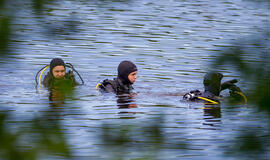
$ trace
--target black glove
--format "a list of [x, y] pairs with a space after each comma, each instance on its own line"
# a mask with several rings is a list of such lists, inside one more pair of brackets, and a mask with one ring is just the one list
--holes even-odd
[[229, 87], [230, 92], [229, 90], [230, 96], [236, 97], [234, 96], [239, 96], [239, 92], [242, 92], [240, 88], [235, 85], [233, 85]]
[[225, 82], [221, 84], [221, 91], [229, 88], [235, 86], [234, 82], [235, 83], [239, 82], [238, 81], [237, 79], [232, 79], [234, 80], [230, 80]]
[[231, 102], [243, 103], [247, 103], [247, 98], [242, 92], [240, 88], [235, 85], [233, 87], [232, 85], [229, 89], [230, 97]]

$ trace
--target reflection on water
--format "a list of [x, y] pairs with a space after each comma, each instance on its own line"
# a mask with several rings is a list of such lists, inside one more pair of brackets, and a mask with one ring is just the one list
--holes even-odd
[[53, 102], [52, 103], [57, 105], [60, 104], [64, 104], [65, 98], [66, 98], [65, 93], [64, 91], [58, 90], [51, 90], [49, 96], [49, 100]]
[[205, 122], [202, 124], [212, 126], [217, 126], [214, 128], [220, 127], [221, 121], [221, 109], [219, 105], [217, 106], [205, 106], [204, 110], [203, 108], [204, 114], [204, 116]]
[[117, 107], [118, 105], [119, 109], [126, 108], [136, 108], [138, 107], [134, 99], [134, 97], [138, 94], [132, 93], [131, 94], [127, 94], [117, 95]]
[[[117, 105], [119, 109], [125, 109], [138, 108], [138, 104], [137, 106], [135, 98], [137, 94], [136, 93], [133, 93], [129, 94], [117, 95]], [[119, 114], [121, 114], [121, 118], [123, 119], [123, 118], [127, 119], [125, 118], [131, 119], [136, 118], [136, 111], [126, 110], [124, 111], [120, 111]]]
[[[1, 67], [0, 92], [0, 103], [3, 107], [3, 113], [9, 111], [11, 115], [6, 123], [24, 123], [36, 115], [44, 114], [45, 118], [60, 120], [56, 123], [62, 124], [58, 129], [64, 134], [74, 159], [110, 159], [109, 150], [117, 145], [122, 144], [122, 152], [118, 150], [126, 159], [138, 158], [171, 159], [224, 159], [223, 150], [230, 148], [229, 144], [238, 131], [256, 129], [262, 133], [268, 128], [263, 126], [270, 120], [263, 114], [256, 112], [249, 105], [230, 108], [224, 104], [218, 107], [211, 107], [196, 103], [184, 103], [180, 101], [182, 95], [191, 89], [201, 89], [204, 74], [210, 69], [208, 64], [221, 51], [220, 47], [231, 48], [231, 41], [264, 31], [260, 24], [265, 25], [269, 23], [269, 12], [266, 4], [259, 8], [251, 2], [241, 1], [218, 1], [214, 3], [206, 0], [198, 1], [176, 1], [148, 0], [136, 1], [132, 0], [124, 1], [105, 1], [101, 0], [91, 1], [76, 1], [52, 2], [46, 5], [46, 9], [41, 13], [45, 16], [36, 17], [32, 11], [21, 9], [16, 11], [16, 17], [12, 23], [17, 35], [16, 39], [11, 39], [13, 51], [8, 57], [0, 58]], [[76, 87], [71, 93], [65, 93], [61, 91], [48, 91], [36, 92], [34, 78], [37, 71], [55, 57], [60, 57], [74, 65], [85, 81], [85, 85]], [[137, 95], [127, 96], [101, 95], [94, 87], [101, 80], [114, 78], [117, 72], [115, 68], [123, 60], [131, 60], [138, 66], [139, 77], [134, 85]], [[225, 66], [222, 70], [225, 79], [239, 78], [238, 74], [233, 72], [231, 66]], [[109, 134], [109, 139], [101, 138], [103, 134]], [[241, 83], [245, 89], [245, 80], [240, 80]], [[247, 61], [253, 61], [252, 57], [247, 57]], [[50, 34], [43, 34], [49, 30]]]

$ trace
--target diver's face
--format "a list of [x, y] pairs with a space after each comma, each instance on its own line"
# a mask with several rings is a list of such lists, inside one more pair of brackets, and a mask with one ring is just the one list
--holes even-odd
[[65, 67], [61, 65], [62, 66], [57, 66], [53, 68], [52, 73], [54, 77], [54, 78], [59, 79], [63, 78], [65, 75]]
[[136, 81], [137, 77], [137, 71], [133, 71], [135, 72], [131, 72], [128, 76], [129, 81], [132, 83], [134, 83]]

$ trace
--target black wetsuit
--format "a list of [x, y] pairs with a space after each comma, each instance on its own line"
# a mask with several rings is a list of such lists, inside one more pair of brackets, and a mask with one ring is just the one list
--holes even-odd
[[123, 61], [119, 64], [118, 69], [118, 76], [112, 80], [109, 80], [107, 79], [100, 83], [100, 84], [99, 88], [101, 92], [112, 92], [118, 95], [123, 94], [127, 94], [131, 93], [133, 89], [132, 84], [134, 83], [131, 83], [128, 77], [130, 73], [137, 71], [137, 68], [135, 64], [129, 61]]
[[120, 78], [114, 78], [113, 80], [109, 80], [107, 79], [102, 82], [100, 86], [100, 91], [103, 92], [112, 92], [118, 95], [121, 94], [127, 94], [131, 93], [133, 89], [132, 84], [128, 83], [125, 84]]
[[200, 101], [213, 103], [210, 101], [213, 101], [219, 103], [221, 98], [220, 93], [222, 91], [226, 89], [229, 89], [230, 91], [230, 95], [229, 99], [234, 101], [238, 101], [241, 102], [245, 100], [244, 98], [247, 98], [243, 95], [241, 95], [242, 93], [239, 87], [238, 87], [233, 83], [237, 83], [237, 80], [235, 79], [228, 81], [225, 82], [221, 84], [221, 80], [223, 77], [224, 76], [220, 73], [213, 72], [207, 73], [204, 78], [204, 83], [203, 81], [205, 91], [203, 92], [202, 92], [198, 90], [193, 90], [188, 93], [186, 93], [183, 97], [184, 100], [193, 101]]

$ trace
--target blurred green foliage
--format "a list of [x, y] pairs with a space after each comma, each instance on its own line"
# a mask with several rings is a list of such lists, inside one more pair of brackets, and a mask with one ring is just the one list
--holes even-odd
[[9, 115], [5, 113], [1, 113], [0, 116], [0, 159], [11, 160], [15, 160], [19, 159], [24, 160], [32, 160], [39, 159], [45, 155], [46, 158], [48, 155], [55, 156], [61, 156], [67, 159], [71, 157], [70, 151], [67, 144], [64, 136], [62, 132], [59, 124], [57, 120], [53, 120], [43, 119], [48, 116], [43, 116], [37, 117], [33, 119], [26, 124], [25, 124], [20, 127], [16, 127], [16, 131], [11, 129], [10, 130], [10, 125], [8, 122], [8, 117]]
[[[42, 156], [55, 155], [64, 157], [68, 159], [72, 157], [71, 152], [67, 144], [64, 134], [62, 133], [61, 126], [58, 120], [47, 119], [48, 115], [42, 115], [31, 120], [26, 126], [18, 127], [16, 131], [10, 130], [8, 121], [9, 113], [0, 113], [0, 159], [14, 160], [15, 159], [24, 159], [31, 160], [38, 159]], [[131, 148], [143, 153], [142, 159], [157, 159], [158, 152], [166, 145], [172, 148], [184, 149], [189, 146], [184, 142], [180, 141], [173, 143], [167, 143], [165, 134], [162, 130], [161, 124], [164, 122], [162, 116], [159, 120], [155, 120], [148, 125], [140, 126], [124, 125], [117, 127], [111, 127], [105, 124], [102, 128], [100, 140], [106, 150], [116, 149], [119, 152], [110, 152], [115, 159], [125, 159], [125, 152], [129, 152]], [[263, 51], [260, 49], [265, 48], [265, 43], [260, 40], [254, 40], [253, 45], [257, 53], [262, 53], [261, 59], [252, 63], [246, 60], [247, 54], [252, 54], [246, 51], [246, 46], [236, 45], [237, 46], [229, 50], [225, 50], [223, 54], [216, 59], [213, 66], [221, 66], [224, 64], [229, 64], [233, 66], [242, 74], [246, 81], [250, 82], [248, 90], [248, 101], [254, 106], [270, 114], [270, 83], [270, 68], [267, 64], [269, 63], [269, 51]], [[265, 131], [263, 136], [255, 131], [250, 133], [240, 132], [238, 137], [232, 146], [232, 150], [226, 153], [233, 155], [237, 152], [242, 157], [246, 157], [253, 153], [258, 157], [263, 157], [264, 154], [267, 154], [265, 148], [269, 147], [269, 140], [270, 131]], [[0, 0], [0, 57], [9, 54], [10, 50], [11, 37], [15, 32], [11, 27], [12, 22], [16, 16], [16, 12], [15, 8], [5, 8], [8, 0]], [[43, 26], [48, 29], [46, 34], [52, 37], [56, 35], [69, 35], [76, 32], [78, 21], [77, 22], [72, 14], [70, 19], [61, 21], [61, 23], [52, 23], [48, 26]], [[45, 10], [47, 6], [46, 3], [54, 1], [36, 0], [31, 1], [34, 12], [38, 18], [46, 18]], [[261, 56], [254, 53], [251, 55], [257, 58]], [[266, 40], [269, 38], [269, 33], [265, 33]], [[27, 140], [28, 147], [25, 147], [25, 140]], [[6, 10], [10, 10], [8, 15]], [[149, 155], [148, 151], [152, 152]], [[150, 144], [156, 144], [151, 146]]]
[[[6, 112], [2, 112], [0, 115], [0, 159], [9, 160], [16, 160], [20, 159], [33, 160], [44, 158], [53, 157], [65, 157], [65, 159], [70, 159], [71, 155], [69, 147], [67, 144], [66, 139], [62, 131], [60, 123], [57, 119], [47, 119], [51, 116], [44, 114], [33, 118], [19, 126], [19, 122], [16, 122], [16, 129], [12, 128], [12, 123], [8, 123], [13, 119], [9, 119], [10, 115]], [[16, 35], [15, 31], [11, 25], [16, 16], [16, 7], [9, 5], [7, 8], [8, 3], [16, 2], [16, 0], [12, 1], [0, 0], [0, 58], [4, 57], [12, 52], [12, 47], [10, 47], [12, 35]], [[41, 14], [44, 9], [44, 0], [32, 0], [32, 9], [36, 11], [35, 14]], [[49, 108], [47, 112], [43, 113], [49, 113], [51, 109]], [[19, 9], [27, 9], [29, 8], [23, 7]], [[29, 3], [26, 0], [25, 3]], [[53, 33], [56, 34], [61, 34], [59, 33]]]
[[8, 49], [8, 46], [10, 42], [10, 38], [11, 32], [10, 22], [11, 18], [9, 17], [1, 17], [0, 15], [0, 36], [1, 34], [0, 39], [0, 55], [2, 54], [6, 54]]
[[34, 9], [36, 14], [42, 14], [42, 13], [44, 6], [44, 0], [32, 0], [33, 7]]
[[[229, 64], [231, 68], [235, 68], [242, 76], [248, 84], [247, 89], [248, 97], [248, 101], [261, 110], [266, 111], [270, 114], [270, 100], [269, 102], [270, 96], [270, 66], [269, 68], [270, 53], [264, 54], [264, 49], [269, 47], [262, 45], [264, 44], [260, 44], [254, 43], [260, 40], [252, 40], [253, 44], [257, 44], [256, 46], [260, 46], [253, 49], [252, 52], [246, 50], [244, 46], [238, 46], [233, 48], [229, 50], [225, 50], [214, 62], [214, 67], [219, 67], [225, 64]], [[248, 60], [244, 57], [249, 57], [249, 60]], [[256, 52], [253, 51], [256, 50]]]
[[[269, 34], [265, 33], [262, 39], [260, 35], [250, 36], [254, 39], [240, 41], [236, 44], [232, 44], [232, 48], [224, 50], [224, 51], [221, 55], [217, 57], [213, 63], [213, 67], [217, 68], [226, 65], [236, 70], [246, 82], [246, 86], [245, 93], [247, 93], [248, 101], [248, 105], [256, 108], [260, 111], [267, 112], [270, 116], [270, 66], [269, 68], [270, 53], [268, 48], [269, 40]], [[265, 132], [261, 133], [255, 130], [248, 131], [241, 131], [232, 144], [230, 150], [226, 151], [227, 155], [233, 156], [237, 156], [243, 158], [265, 159], [265, 157], [268, 157], [266, 150], [269, 150], [270, 146], [269, 135], [270, 137], [270, 132], [268, 128], [270, 124], [267, 124]], [[244, 44], [251, 44], [247, 45]]]
[[[187, 143], [183, 140], [169, 140], [165, 132], [163, 131], [164, 127], [162, 126], [164, 123], [164, 115], [162, 114], [158, 117], [148, 122], [148, 124], [141, 124], [137, 125], [133, 124], [125, 124], [117, 126], [110, 126], [110, 124], [104, 124], [101, 128], [101, 134], [100, 138], [102, 146], [104, 147], [108, 156], [114, 158], [109, 158], [111, 159], [120, 160], [129, 158], [127, 156], [130, 151], [134, 152], [138, 152], [141, 157], [138, 159], [150, 160], [155, 159], [159, 159], [159, 154], [163, 148], [170, 149], [176, 149], [178, 152], [185, 151], [188, 147]], [[181, 137], [181, 134], [178, 135]]]
[[[80, 23], [75, 14], [71, 13], [69, 18], [61, 20], [53, 21], [49, 20], [50, 15], [46, 13], [50, 12], [50, 4], [54, 2], [54, 0], [39, 0], [23, 1], [15, 0], [11, 1], [5, 0], [0, 0], [0, 52], [0, 56], [8, 53], [11, 48], [12, 50], [11, 43], [14, 37], [16, 41], [16, 32], [11, 25], [13, 21], [19, 15], [16, 15], [17, 10], [33, 10], [34, 12], [30, 11], [34, 14], [35, 19], [38, 23], [41, 22], [40, 25], [44, 27], [45, 32], [41, 32], [41, 34], [47, 35], [49, 39], [55, 38], [59, 35], [71, 36], [78, 31], [77, 27]], [[16, 3], [18, 3], [21, 7], [17, 9]], [[28, 7], [30, 3], [31, 8]]]

